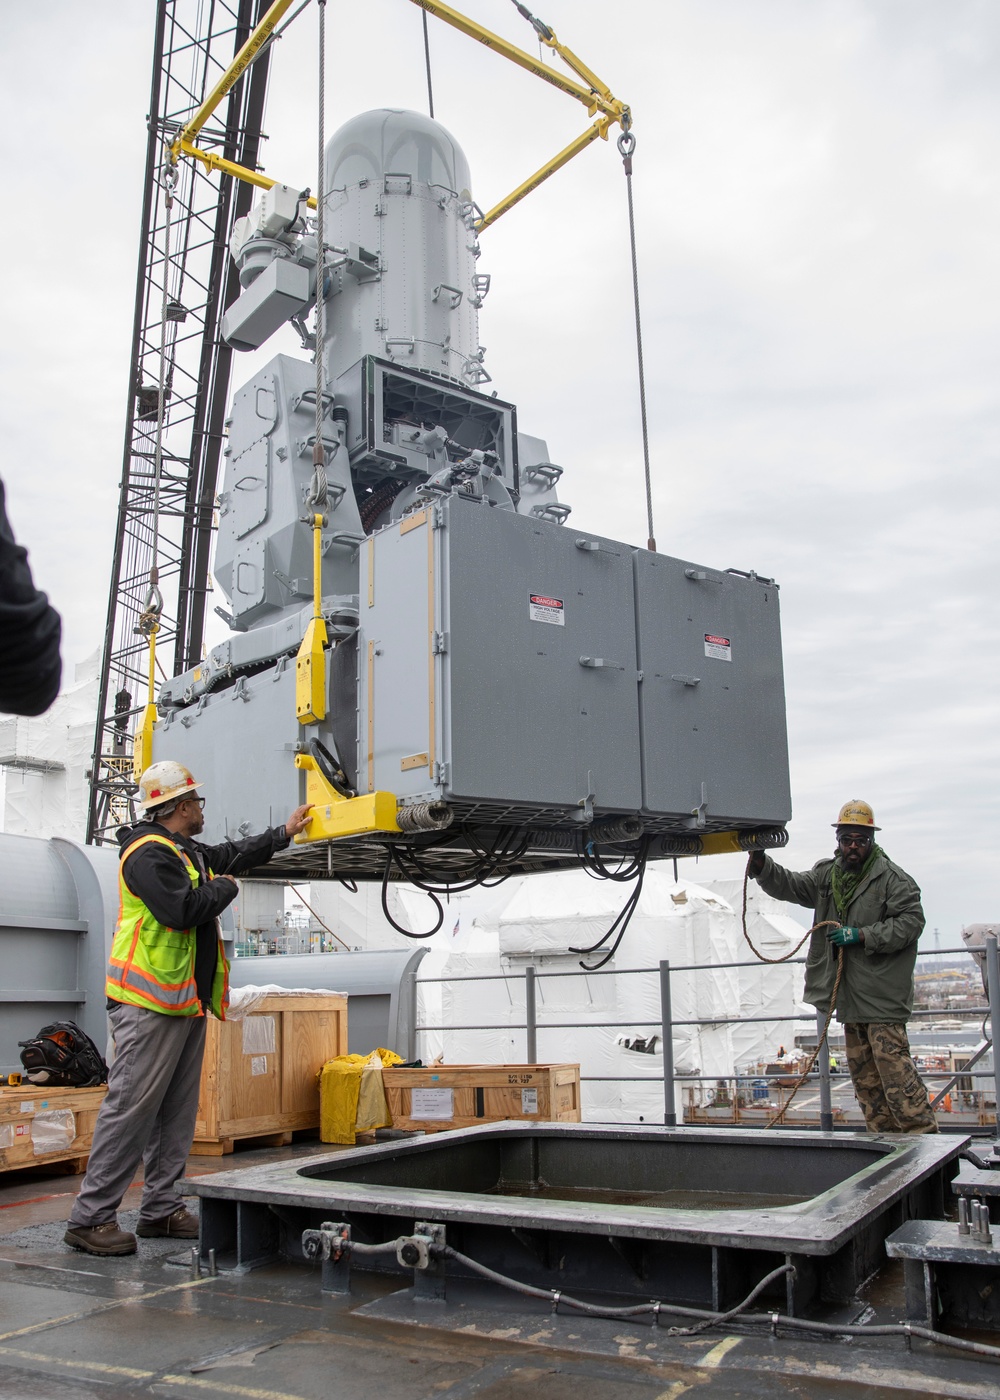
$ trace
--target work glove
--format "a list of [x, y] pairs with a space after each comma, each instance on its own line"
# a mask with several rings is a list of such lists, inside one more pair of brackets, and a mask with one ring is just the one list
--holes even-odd
[[756, 877], [763, 871], [765, 862], [765, 855], [763, 851], [755, 850], [750, 854], [749, 861], [749, 872], [752, 877]]
[[861, 932], [858, 928], [842, 926], [827, 930], [827, 937], [831, 944], [837, 947], [844, 947], [861, 944], [862, 940]]

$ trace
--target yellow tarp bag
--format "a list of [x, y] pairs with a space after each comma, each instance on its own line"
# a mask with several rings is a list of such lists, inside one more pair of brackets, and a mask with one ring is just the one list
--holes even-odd
[[380, 1047], [369, 1056], [353, 1054], [334, 1058], [324, 1064], [319, 1074], [320, 1096], [320, 1141], [350, 1145], [356, 1143], [356, 1132], [391, 1126], [391, 1118], [386, 1103], [382, 1081], [382, 1069], [403, 1063], [402, 1058], [390, 1050]]

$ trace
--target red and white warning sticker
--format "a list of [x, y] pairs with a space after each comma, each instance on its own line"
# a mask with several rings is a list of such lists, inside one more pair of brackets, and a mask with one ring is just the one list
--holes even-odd
[[529, 618], [534, 621], [563, 626], [565, 625], [565, 606], [563, 600], [544, 595], [529, 594]]
[[729, 662], [732, 660], [731, 639], [720, 635], [704, 634], [705, 652], [706, 657], [722, 660]]

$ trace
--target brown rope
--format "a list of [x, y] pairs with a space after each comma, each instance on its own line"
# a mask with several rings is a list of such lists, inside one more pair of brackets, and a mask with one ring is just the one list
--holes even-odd
[[333, 929], [328, 926], [313, 908], [306, 900], [297, 886], [290, 882], [289, 887], [296, 895], [307, 910], [316, 920], [324, 931], [330, 934], [343, 946], [346, 951], [352, 951], [350, 947]]
[[[844, 947], [838, 949], [838, 965], [829, 1009], [822, 1033], [805, 1069], [793, 1087], [788, 1098], [778, 1113], [764, 1124], [767, 1129], [781, 1122], [799, 1090], [811, 1073], [826, 1040], [828, 1031], [835, 1011], [837, 996], [844, 968]], [[765, 963], [778, 964], [789, 960], [797, 954], [814, 932], [826, 927], [840, 927], [838, 920], [827, 920], [819, 922], [809, 929], [797, 945], [788, 953], [778, 958], [770, 958], [760, 952], [749, 937], [747, 922], [748, 889], [753, 851], [747, 861], [743, 884], [742, 913], [742, 932], [745, 940], [757, 958]]]

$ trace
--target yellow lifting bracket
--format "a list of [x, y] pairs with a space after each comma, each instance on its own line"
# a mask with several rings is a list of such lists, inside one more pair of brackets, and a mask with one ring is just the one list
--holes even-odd
[[311, 521], [313, 536], [313, 616], [307, 627], [297, 655], [296, 666], [296, 710], [299, 723], [303, 725], [318, 723], [326, 718], [327, 708], [326, 677], [326, 652], [328, 645], [328, 634], [322, 612], [321, 586], [322, 582], [322, 529], [326, 521], [322, 514], [312, 514]]
[[583, 103], [591, 116], [599, 114], [593, 125], [562, 150], [476, 222], [476, 231], [483, 231], [598, 137], [606, 140], [611, 126], [617, 123], [627, 126], [630, 118], [629, 108], [613, 96], [610, 90], [573, 52], [560, 42], [551, 28], [531, 18], [542, 43], [557, 53], [584, 82], [580, 83], [551, 68], [521, 49], [438, 0], [411, 0], [414, 4], [468, 36], [478, 40], [515, 64]]
[[306, 844], [377, 832], [401, 832], [396, 819], [397, 800], [394, 794], [382, 790], [347, 798], [338, 793], [324, 776], [315, 757], [301, 752], [295, 756], [295, 766], [306, 773], [305, 801], [313, 805], [307, 828], [293, 839], [296, 844]]
[[[324, 774], [315, 756], [309, 753], [298, 753], [294, 764], [306, 774], [305, 800], [313, 809], [306, 829], [295, 838], [296, 844], [306, 844], [375, 832], [400, 832], [396, 818], [397, 802], [395, 794], [379, 791], [352, 797], [338, 791]], [[304, 726], [321, 722], [327, 716], [326, 654], [328, 647], [328, 634], [322, 611], [322, 531], [326, 518], [315, 512], [311, 517], [313, 536], [313, 615], [308, 624], [296, 659], [296, 709], [299, 723]]]

